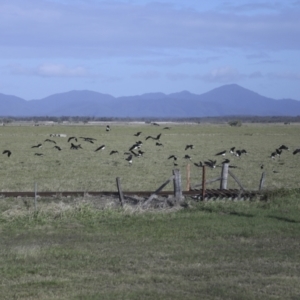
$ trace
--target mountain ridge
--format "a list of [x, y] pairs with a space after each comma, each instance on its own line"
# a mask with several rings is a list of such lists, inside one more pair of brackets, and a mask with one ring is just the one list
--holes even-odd
[[54, 94], [40, 99], [36, 99], [27, 101], [19, 97], [0, 93], [0, 116], [30, 117], [31, 116], [75, 116], [135, 118], [146, 117], [174, 118], [205, 117], [213, 117], [233, 115], [266, 116], [295, 116], [300, 115], [300, 101], [291, 99], [281, 99], [277, 100], [263, 96], [255, 92], [235, 84], [221, 86], [199, 95], [185, 90], [177, 93], [166, 94], [159, 92], [147, 93], [140, 95], [115, 97], [111, 95], [88, 90], [74, 90], [66, 92]]

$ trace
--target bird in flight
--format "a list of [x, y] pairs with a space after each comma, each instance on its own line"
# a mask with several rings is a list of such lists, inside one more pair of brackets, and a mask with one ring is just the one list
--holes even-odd
[[110, 153], [110, 155], [116, 154], [120, 153], [116, 150], [112, 150]]
[[220, 155], [224, 156], [225, 156], [225, 155], [227, 151], [225, 150], [220, 152], [219, 151], [216, 155], [215, 153], [215, 156], [222, 156]]
[[172, 157], [175, 162], [177, 160], [177, 156], [173, 155], [171, 155], [167, 158], [170, 159], [172, 159]]
[[138, 135], [139, 137], [142, 132], [136, 132], [138, 133], [134, 134], [134, 136], [138, 137]]
[[3, 154], [7, 154], [8, 157], [12, 156], [11, 155], [11, 151], [9, 150], [5, 150], [1, 153]]
[[30, 148], [41, 148], [42, 146], [42, 144], [37, 144], [39, 145], [35, 145]]
[[295, 154], [300, 153], [300, 148], [299, 148], [295, 150], [294, 149], [293, 155], [297, 155]]
[[71, 136], [68, 140], [69, 143], [73, 138], [77, 143], [77, 138], [73, 136], [72, 138]]
[[51, 142], [55, 144], [57, 143], [55, 141], [50, 139], [47, 139], [43, 142]]
[[105, 149], [105, 145], [101, 145], [101, 146], [97, 148], [94, 152], [96, 152], [100, 150], [104, 150]]
[[186, 145], [185, 150], [192, 149], [194, 149], [194, 145], [190, 144], [192, 145]]
[[43, 156], [45, 154], [40, 153], [36, 153], [33, 155], [38, 156]]

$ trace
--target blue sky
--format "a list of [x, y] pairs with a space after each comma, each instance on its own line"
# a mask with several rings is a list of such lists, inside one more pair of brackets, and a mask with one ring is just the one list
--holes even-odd
[[0, 5], [0, 93], [19, 96], [27, 100], [43, 98], [52, 94], [74, 90], [90, 90], [117, 96], [136, 95], [153, 92], [162, 92], [167, 94], [187, 90], [196, 94], [200, 94], [225, 84], [235, 83], [261, 94], [275, 99], [290, 98], [300, 100], [300, 0], [271, 1], [267, 0], [234, 0], [230, 1], [170, 0], [161, 1], [129, 0], [1, 0]]

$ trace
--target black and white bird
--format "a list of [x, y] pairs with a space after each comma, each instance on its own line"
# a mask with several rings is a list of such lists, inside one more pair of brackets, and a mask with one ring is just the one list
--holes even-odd
[[38, 156], [44, 156], [44, 154], [42, 153], [36, 153], [33, 155]]
[[197, 167], [203, 167], [204, 165], [201, 161], [199, 163], [195, 163], [193, 164]]
[[142, 143], [143, 142], [139, 141], [137, 142], [129, 148], [129, 151], [136, 150], [136, 149], [140, 149], [142, 145]]
[[133, 135], [137, 137], [140, 136], [142, 132], [138, 132], [135, 134]]
[[186, 145], [185, 150], [192, 149], [194, 149], [194, 145], [190, 144], [191, 145]]
[[74, 139], [77, 143], [77, 138], [73, 136], [69, 138], [68, 141], [69, 142]]
[[57, 143], [55, 141], [50, 139], [47, 139], [43, 142], [51, 142], [55, 144]]
[[230, 162], [230, 160], [229, 159], [225, 159], [225, 160], [221, 162], [221, 165], [225, 164], [229, 164]]
[[220, 152], [219, 151], [216, 155], [215, 153], [215, 156], [222, 156], [220, 155], [225, 156], [227, 151], [225, 150]]
[[55, 148], [59, 151], [61, 151], [61, 148], [58, 146], [56, 145], [52, 148]]
[[104, 150], [105, 149], [105, 145], [102, 145], [98, 147], [94, 152], [96, 152], [100, 150]]
[[135, 152], [132, 150], [129, 152], [135, 157], [137, 157], [142, 156], [140, 154]]
[[163, 147], [163, 144], [158, 142], [157, 141], [155, 145], [158, 146]]
[[41, 148], [42, 146], [42, 144], [37, 144], [39, 145], [35, 145], [30, 148]]
[[130, 164], [131, 166], [132, 162], [133, 155], [129, 155], [126, 159], [126, 162], [127, 160], [129, 164]]
[[283, 150], [279, 149], [274, 150], [276, 151], [276, 155], [280, 158], [280, 156], [282, 152], [282, 151]]
[[270, 158], [274, 160], [275, 159], [277, 155], [276, 151], [275, 151], [271, 153]]
[[209, 167], [213, 169], [216, 168], [216, 162], [217, 164], [216, 160], [207, 160], [209, 161], [205, 161], [204, 164]]
[[93, 144], [96, 139], [87, 137], [79, 137], [82, 138], [84, 141], [92, 143]]
[[142, 156], [143, 156], [143, 155], [145, 152], [139, 149], [138, 152], [139, 155]]
[[177, 160], [177, 156], [173, 155], [171, 155], [167, 158], [169, 159], [173, 159], [175, 162]]
[[235, 147], [231, 147], [233, 148], [230, 148], [230, 152], [231, 154], [235, 154]]
[[285, 150], [289, 151], [289, 149], [286, 145], [282, 145], [277, 149], [281, 150]]
[[12, 154], [10, 150], [5, 150], [1, 153], [3, 154], [7, 154], [8, 157], [12, 156], [10, 155]]
[[120, 153], [116, 150], [112, 150], [110, 153], [110, 155], [116, 154]]
[[186, 154], [183, 158], [185, 159], [192, 160], [191, 156], [187, 155]]
[[81, 144], [75, 145], [72, 143], [71, 144], [70, 149], [73, 150], [83, 149], [81, 146]]
[[157, 135], [155, 139], [156, 140], [160, 140], [161, 134], [161, 133]]
[[236, 156], [239, 157], [243, 154], [247, 154], [247, 151], [244, 149], [240, 150], [237, 150], [235, 153]]
[[300, 148], [297, 149], [296, 148], [293, 152], [293, 155], [297, 155], [295, 154], [300, 153]]
[[106, 128], [106, 132], [110, 131], [111, 129], [109, 125], [107, 125]]
[[150, 138], [154, 140], [159, 140], [161, 136], [161, 133], [159, 134], [155, 137], [149, 136], [146, 137], [146, 140], [150, 139]]

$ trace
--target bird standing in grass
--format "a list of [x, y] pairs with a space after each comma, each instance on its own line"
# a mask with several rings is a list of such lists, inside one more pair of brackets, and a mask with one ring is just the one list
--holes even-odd
[[126, 159], [130, 165], [132, 164], [132, 160], [133, 156], [131, 155], [129, 155]]

